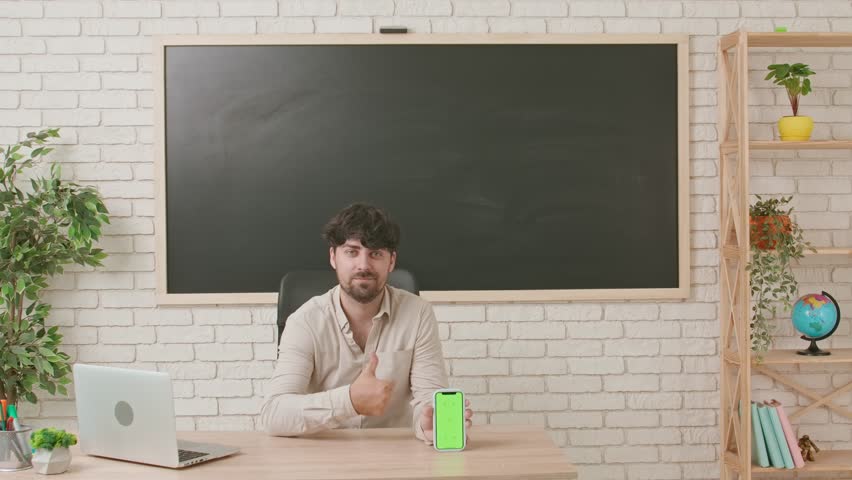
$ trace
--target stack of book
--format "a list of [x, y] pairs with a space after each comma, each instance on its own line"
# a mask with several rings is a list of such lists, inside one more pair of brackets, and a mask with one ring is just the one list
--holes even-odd
[[753, 433], [753, 463], [762, 467], [785, 468], [790, 469], [803, 467], [805, 463], [798, 445], [797, 439], [782, 405], [776, 399], [769, 402], [751, 402]]

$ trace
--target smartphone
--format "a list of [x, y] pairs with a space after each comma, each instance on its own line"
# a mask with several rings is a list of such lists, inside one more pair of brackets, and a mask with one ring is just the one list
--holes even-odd
[[466, 445], [466, 431], [464, 414], [465, 408], [464, 393], [459, 389], [438, 389], [433, 394], [433, 420], [434, 448], [439, 451], [463, 451]]

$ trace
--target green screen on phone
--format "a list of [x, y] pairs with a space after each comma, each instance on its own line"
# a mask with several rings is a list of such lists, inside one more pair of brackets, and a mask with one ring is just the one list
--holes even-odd
[[462, 449], [464, 446], [464, 404], [463, 393], [459, 392], [439, 392], [436, 399], [435, 412], [436, 423], [434, 428], [435, 440], [435, 445], [437, 449]]

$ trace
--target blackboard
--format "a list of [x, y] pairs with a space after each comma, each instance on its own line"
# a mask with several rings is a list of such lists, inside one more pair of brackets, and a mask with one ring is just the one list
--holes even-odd
[[679, 189], [684, 183], [679, 171], [678, 44], [324, 44], [320, 45], [179, 45], [164, 47], [164, 138], [166, 294], [275, 292], [282, 276], [292, 269], [329, 269], [327, 246], [320, 237], [321, 226], [338, 210], [357, 200], [385, 207], [402, 229], [398, 266], [414, 273], [422, 291], [512, 290], [667, 289], [682, 287], [679, 272]]

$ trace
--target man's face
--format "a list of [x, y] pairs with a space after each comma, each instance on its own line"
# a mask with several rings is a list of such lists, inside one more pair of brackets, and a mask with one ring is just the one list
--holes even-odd
[[392, 253], [385, 249], [372, 250], [365, 247], [359, 239], [350, 239], [340, 246], [330, 248], [330, 265], [335, 269], [339, 283], [344, 292], [357, 301], [364, 304], [371, 302], [381, 293], [385, 286], [389, 275], [395, 267], [396, 253]]

